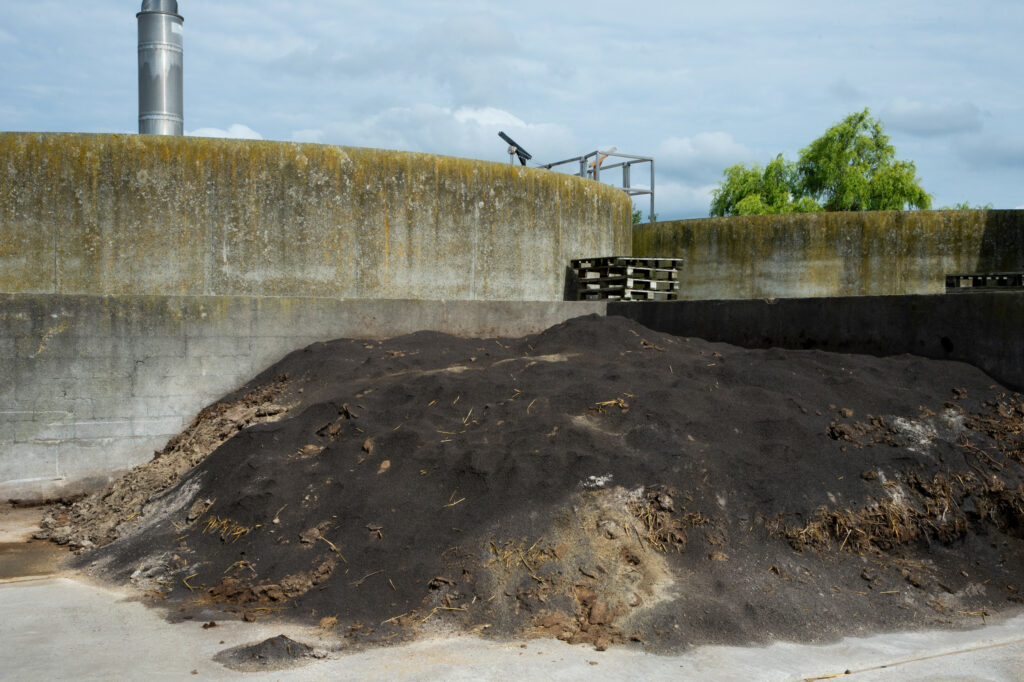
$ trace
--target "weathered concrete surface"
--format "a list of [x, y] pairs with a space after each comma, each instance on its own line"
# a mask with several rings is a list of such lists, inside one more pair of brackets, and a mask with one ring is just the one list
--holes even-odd
[[603, 303], [532, 302], [343, 300], [257, 297], [92, 296], [9, 294], [0, 296], [0, 371], [0, 497], [40, 498], [72, 493], [102, 485], [113, 476], [146, 460], [207, 404], [244, 383], [285, 354], [309, 344], [341, 337], [385, 338], [421, 330], [432, 330], [467, 336], [520, 336], [541, 330], [574, 316], [605, 311]]
[[680, 298], [695, 300], [922, 294], [943, 293], [945, 274], [1024, 270], [1024, 210], [914, 211], [827, 213], [699, 219], [642, 225], [634, 229], [633, 256], [683, 257], [687, 262], [682, 270]]
[[555, 680], [649, 680], [788, 681], [844, 678], [856, 681], [931, 682], [935, 680], [976, 680], [1018, 682], [1024, 653], [1024, 616], [992, 621], [977, 630], [884, 634], [848, 639], [823, 646], [781, 642], [764, 648], [702, 647], [678, 656], [653, 656], [637, 648], [615, 647], [600, 653], [585, 645], [572, 646], [555, 640], [497, 642], [468, 637], [427, 639], [407, 645], [331, 655], [302, 667], [258, 673], [238, 673], [211, 660], [219, 651], [281, 634], [315, 645], [319, 643], [316, 632], [284, 623], [217, 620], [217, 627], [203, 630], [201, 619], [172, 624], [125, 593], [91, 585], [67, 577], [0, 585], [0, 651], [4, 651], [4, 674], [15, 680], [191, 679], [193, 673], [199, 679], [298, 680]]
[[562, 300], [565, 268], [572, 258], [605, 254], [629, 254], [631, 202], [621, 190], [570, 175], [502, 164], [411, 153], [293, 143], [148, 136], [0, 133], [0, 292], [108, 295], [258, 295], [385, 299], [479, 300]]
[[629, 317], [650, 328], [674, 334], [724, 342], [750, 348], [816, 349], [835, 352], [872, 354], [882, 356], [907, 353], [935, 359], [963, 361], [978, 367], [1001, 383], [1016, 390], [1024, 390], [1024, 292], [987, 292], [967, 294], [727, 301], [686, 301], [655, 303], [608, 303], [608, 314]]

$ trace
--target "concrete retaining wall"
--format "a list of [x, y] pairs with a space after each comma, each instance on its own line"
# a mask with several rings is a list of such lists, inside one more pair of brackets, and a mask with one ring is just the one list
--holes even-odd
[[402, 152], [289, 143], [145, 136], [1, 133], [0, 138], [0, 292], [106, 295], [211, 295], [306, 296], [371, 299], [498, 300], [562, 300], [565, 268], [573, 258], [630, 251], [631, 201], [621, 190], [570, 175], [509, 165]]
[[68, 494], [102, 485], [114, 475], [149, 459], [203, 407], [241, 385], [287, 353], [314, 342], [343, 337], [384, 338], [422, 330], [436, 330], [460, 335], [519, 336], [544, 329], [573, 316], [605, 311], [603, 304], [550, 302], [348, 301], [298, 298], [32, 295], [0, 295], [0, 458], [0, 497], [37, 498]]
[[960, 272], [1024, 271], [1024, 211], [988, 211], [918, 211], [827, 213], [701, 219], [642, 225], [633, 230], [633, 256], [683, 257], [687, 262], [682, 272], [681, 298], [692, 300], [922, 294], [943, 293], [945, 275]]
[[1024, 292], [969, 293], [969, 294], [799, 299], [728, 301], [685, 301], [662, 303], [608, 303], [607, 314], [629, 317], [652, 329], [683, 336], [695, 337], [753, 348], [816, 349], [835, 352], [871, 354], [881, 356], [907, 353], [935, 359], [964, 361], [978, 367], [1009, 388], [1024, 390]]

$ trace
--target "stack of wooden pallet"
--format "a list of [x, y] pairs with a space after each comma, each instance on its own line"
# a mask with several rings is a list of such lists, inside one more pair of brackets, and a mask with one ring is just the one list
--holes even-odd
[[946, 293], [966, 293], [975, 291], [1012, 290], [1024, 290], [1024, 272], [1004, 272], [1002, 273], [974, 273], [945, 275]]
[[680, 269], [683, 259], [664, 258], [602, 257], [603, 258], [576, 259], [571, 262], [577, 281], [577, 300], [650, 300], [661, 301], [678, 299]]

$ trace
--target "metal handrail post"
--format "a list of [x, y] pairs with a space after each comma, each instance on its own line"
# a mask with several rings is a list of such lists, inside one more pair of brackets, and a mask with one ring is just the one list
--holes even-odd
[[651, 157], [650, 162], [650, 204], [649, 223], [654, 223], [654, 216], [655, 178], [654, 160]]

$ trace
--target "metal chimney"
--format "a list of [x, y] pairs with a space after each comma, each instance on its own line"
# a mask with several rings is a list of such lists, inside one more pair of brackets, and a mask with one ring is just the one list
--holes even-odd
[[183, 103], [183, 17], [178, 14], [177, 0], [144, 0], [138, 15], [139, 111], [139, 134], [149, 134], [182, 136], [184, 131]]

